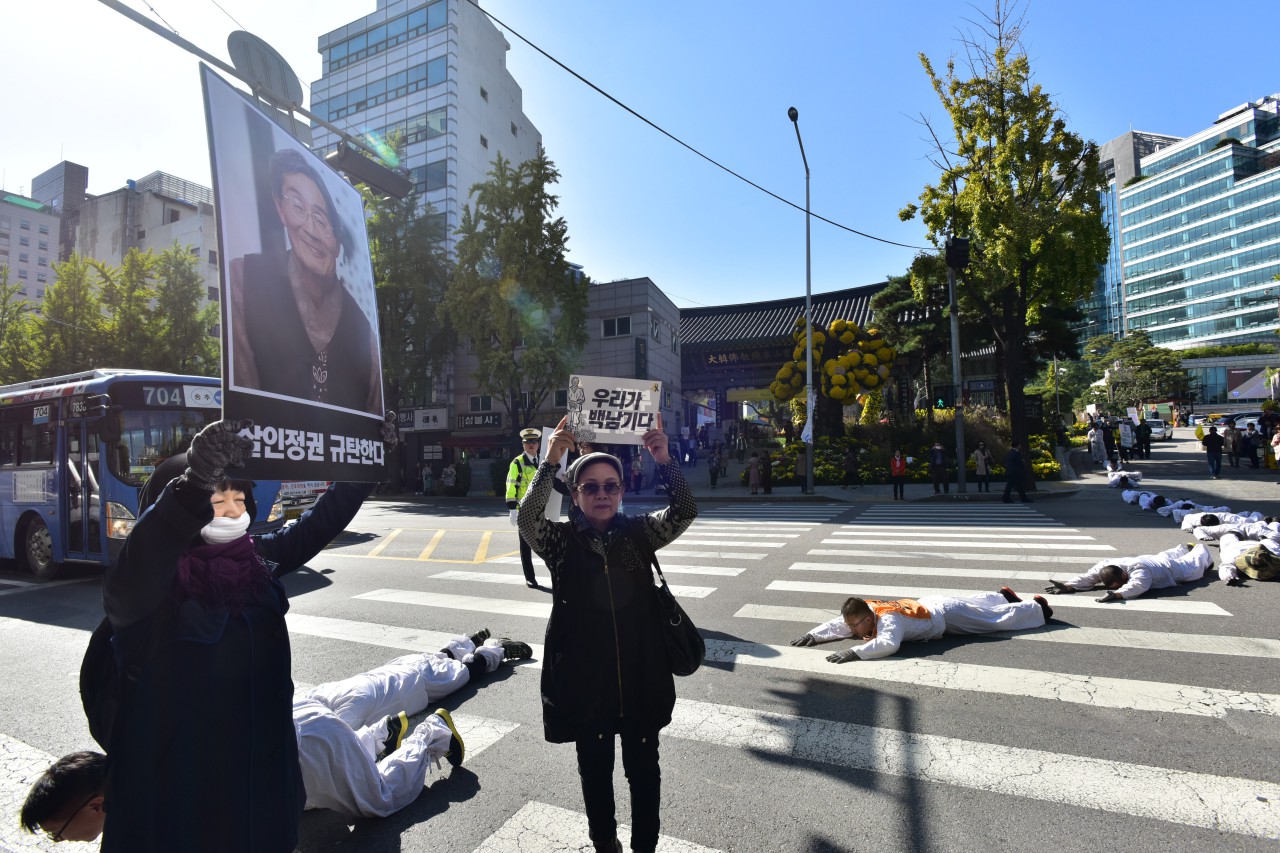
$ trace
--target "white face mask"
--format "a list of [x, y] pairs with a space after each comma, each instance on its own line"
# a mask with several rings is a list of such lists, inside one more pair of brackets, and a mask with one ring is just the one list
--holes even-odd
[[246, 511], [236, 518], [222, 517], [216, 517], [201, 530], [201, 536], [207, 544], [223, 544], [231, 542], [246, 534], [250, 521], [249, 515]]

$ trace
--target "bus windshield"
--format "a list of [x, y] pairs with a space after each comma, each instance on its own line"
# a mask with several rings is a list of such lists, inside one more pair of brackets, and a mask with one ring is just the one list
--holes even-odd
[[119, 414], [120, 424], [120, 438], [113, 452], [107, 453], [109, 470], [121, 481], [134, 486], [143, 485], [159, 463], [171, 456], [187, 449], [193, 436], [209, 423], [218, 419], [220, 410], [207, 408], [188, 410], [126, 410]]

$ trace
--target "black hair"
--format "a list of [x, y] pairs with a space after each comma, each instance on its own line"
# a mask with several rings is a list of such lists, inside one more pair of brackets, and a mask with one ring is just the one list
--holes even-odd
[[1211, 513], [1205, 513], [1200, 516], [1199, 523], [1202, 526], [1215, 526], [1221, 524], [1221, 521], [1218, 515]]
[[841, 617], [856, 616], [863, 618], [872, 612], [869, 606], [864, 599], [852, 596], [845, 600], [841, 607]]
[[1102, 567], [1099, 571], [1099, 577], [1103, 586], [1110, 586], [1113, 584], [1123, 585], [1128, 579], [1128, 573], [1121, 567], [1117, 565], [1111, 564]]
[[[187, 467], [187, 453], [177, 453], [164, 460], [156, 466], [147, 482], [139, 492], [138, 505], [138, 516], [158, 500], [165, 487], [172, 481], [183, 474]], [[253, 480], [224, 478], [218, 485], [219, 490], [235, 489], [243, 492], [245, 496], [246, 510], [249, 514], [251, 523], [257, 519], [257, 506], [252, 492], [256, 484]]]
[[1130, 481], [1127, 475], [1122, 475], [1118, 481], [1118, 486], [1123, 487], [1127, 487], [1130, 485]]
[[80, 751], [61, 757], [45, 770], [31, 787], [20, 813], [20, 823], [28, 833], [37, 833], [43, 823], [67, 819], [69, 810], [97, 795], [105, 793], [107, 774], [107, 755], [92, 751]]

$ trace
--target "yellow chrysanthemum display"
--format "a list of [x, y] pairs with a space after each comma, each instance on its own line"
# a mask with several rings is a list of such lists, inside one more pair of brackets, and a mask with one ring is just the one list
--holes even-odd
[[826, 326], [815, 322], [811, 328], [803, 315], [794, 321], [791, 337], [794, 343], [791, 360], [781, 366], [770, 386], [771, 393], [780, 403], [790, 400], [802, 392], [805, 384], [807, 351], [812, 347], [816, 381], [823, 395], [849, 406], [865, 396], [866, 392], [884, 385], [890, 374], [896, 353], [875, 328], [862, 329], [857, 323], [843, 318], [832, 319]]

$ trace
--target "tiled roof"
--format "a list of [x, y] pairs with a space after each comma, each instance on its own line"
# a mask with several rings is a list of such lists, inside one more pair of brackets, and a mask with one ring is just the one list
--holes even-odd
[[[711, 343], [720, 344], [732, 342], [767, 341], [790, 337], [796, 318], [804, 314], [806, 300], [802, 296], [763, 302], [680, 310], [680, 341], [683, 346]], [[882, 283], [812, 295], [811, 299], [814, 321], [825, 325], [838, 317], [866, 326], [872, 321], [871, 298], [888, 284]]]

